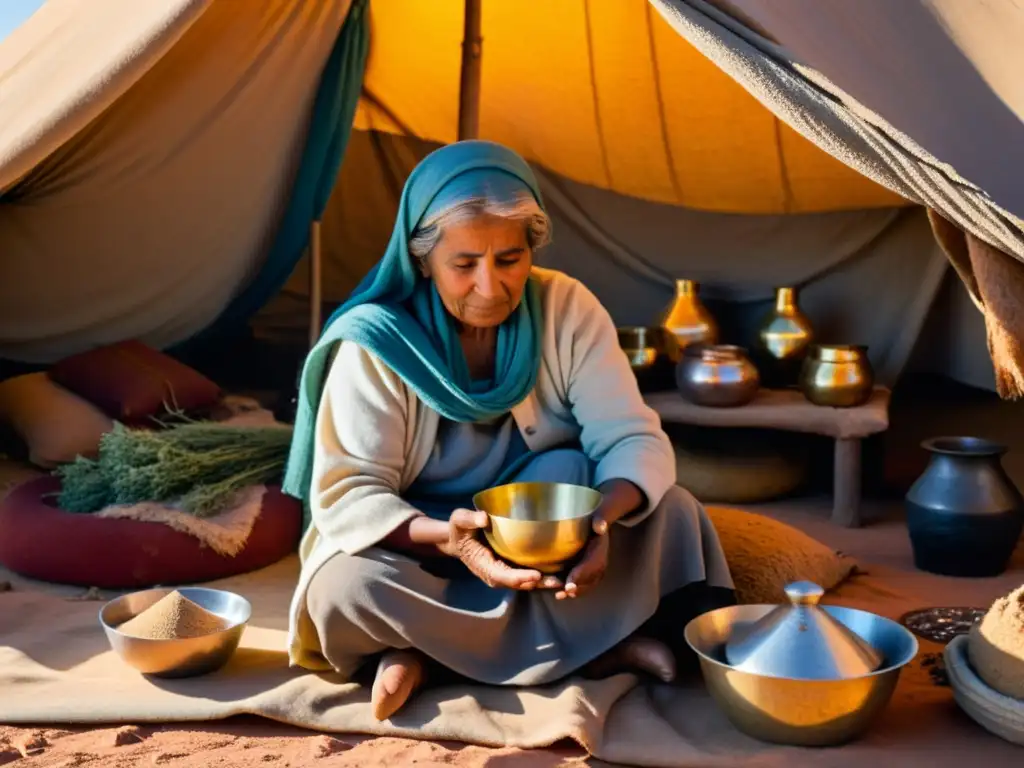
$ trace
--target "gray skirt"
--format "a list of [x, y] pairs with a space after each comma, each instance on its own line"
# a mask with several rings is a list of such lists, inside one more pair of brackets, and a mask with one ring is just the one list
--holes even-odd
[[[524, 591], [490, 588], [453, 560], [441, 567], [374, 546], [355, 555], [337, 553], [314, 574], [306, 595], [307, 611], [319, 637], [325, 658], [340, 673], [349, 677], [372, 658], [389, 649], [417, 649], [441, 665], [472, 680], [488, 684], [540, 685], [573, 673], [641, 628], [655, 613], [664, 598], [697, 583], [730, 591], [733, 585], [718, 536], [701, 504], [688, 491], [673, 486], [647, 518], [632, 526], [614, 525], [610, 532], [609, 568], [596, 588], [578, 598], [558, 601], [550, 590]], [[516, 479], [588, 483], [589, 461], [580, 452], [561, 450], [537, 456]]]

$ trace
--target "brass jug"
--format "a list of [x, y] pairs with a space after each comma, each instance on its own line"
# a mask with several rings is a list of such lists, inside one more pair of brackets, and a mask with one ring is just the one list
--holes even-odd
[[670, 358], [675, 364], [681, 358], [682, 350], [694, 343], [716, 344], [718, 340], [718, 328], [715, 319], [699, 300], [699, 282], [679, 278], [676, 282], [676, 295], [675, 300], [662, 321], [662, 327], [669, 331], [676, 344], [674, 349], [670, 351]]
[[767, 387], [788, 387], [797, 383], [801, 364], [813, 339], [813, 329], [810, 322], [798, 306], [797, 299], [797, 289], [792, 287], [781, 287], [776, 290], [775, 307], [762, 323], [759, 334], [760, 344], [756, 354]]

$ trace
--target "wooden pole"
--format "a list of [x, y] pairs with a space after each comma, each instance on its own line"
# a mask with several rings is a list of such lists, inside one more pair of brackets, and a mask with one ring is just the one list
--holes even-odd
[[310, 261], [309, 284], [310, 305], [309, 332], [309, 343], [311, 350], [319, 339], [322, 323], [322, 262], [321, 239], [321, 221], [312, 221], [310, 235]]
[[862, 444], [860, 438], [836, 438], [834, 450], [834, 492], [832, 521], [839, 526], [851, 528], [861, 527], [861, 508]]
[[458, 140], [479, 138], [479, 123], [481, 79], [482, 37], [481, 32], [482, 0], [465, 0], [464, 27], [460, 81], [460, 91], [458, 123]]

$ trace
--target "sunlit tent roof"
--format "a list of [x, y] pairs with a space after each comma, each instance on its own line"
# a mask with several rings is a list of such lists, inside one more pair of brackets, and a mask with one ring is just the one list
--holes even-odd
[[[505, 143], [546, 168], [575, 181], [656, 202], [731, 213], [792, 213], [900, 205], [900, 198], [829, 156], [788, 127], [676, 32], [646, 0], [618, 2], [520, 3], [486, 2], [480, 126], [481, 136]], [[372, 50], [364, 82], [366, 91], [387, 107], [385, 112], [364, 99], [357, 114], [356, 128], [412, 134], [435, 143], [456, 141], [463, 0], [422, 3], [391, 2], [372, 3], [371, 28]]]
[[[678, 276], [699, 279], [709, 299], [758, 309], [777, 285], [797, 284], [824, 337], [868, 343], [885, 381], [895, 380], [929, 328], [939, 328], [943, 372], [990, 387], [983, 318], [952, 274], [925, 211], [997, 248], [1019, 269], [1024, 188], [1011, 171], [1022, 164], [1021, 83], [1009, 74], [1022, 13], [1014, 7], [948, 2], [862, 0], [854, 10], [805, 0], [628, 0], [555, 3], [538, 0], [489, 0], [484, 4], [480, 136], [509, 144], [536, 165], [555, 221], [555, 243], [543, 258], [589, 283], [620, 323], [648, 323]], [[456, 139], [464, 0], [264, 0], [253, 4], [226, 0], [50, 0], [0, 48], [0, 356], [42, 363], [99, 344], [133, 336], [166, 348], [213, 329], [250, 321], [262, 334], [301, 329], [308, 290], [303, 261], [311, 220], [322, 217], [324, 301], [340, 301], [382, 251], [403, 177], [427, 150]], [[970, 252], [955, 265], [991, 325], [995, 316]]]

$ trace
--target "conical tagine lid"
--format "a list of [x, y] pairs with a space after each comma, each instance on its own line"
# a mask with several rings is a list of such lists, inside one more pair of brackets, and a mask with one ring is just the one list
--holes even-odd
[[766, 676], [795, 679], [826, 680], [846, 679], [870, 674], [880, 668], [883, 662], [882, 656], [858, 635], [827, 613], [818, 603], [824, 592], [821, 586], [805, 581], [788, 584], [784, 590], [791, 604], [779, 606], [757, 621], [739, 631], [726, 643], [725, 654], [727, 662], [736, 669]]

